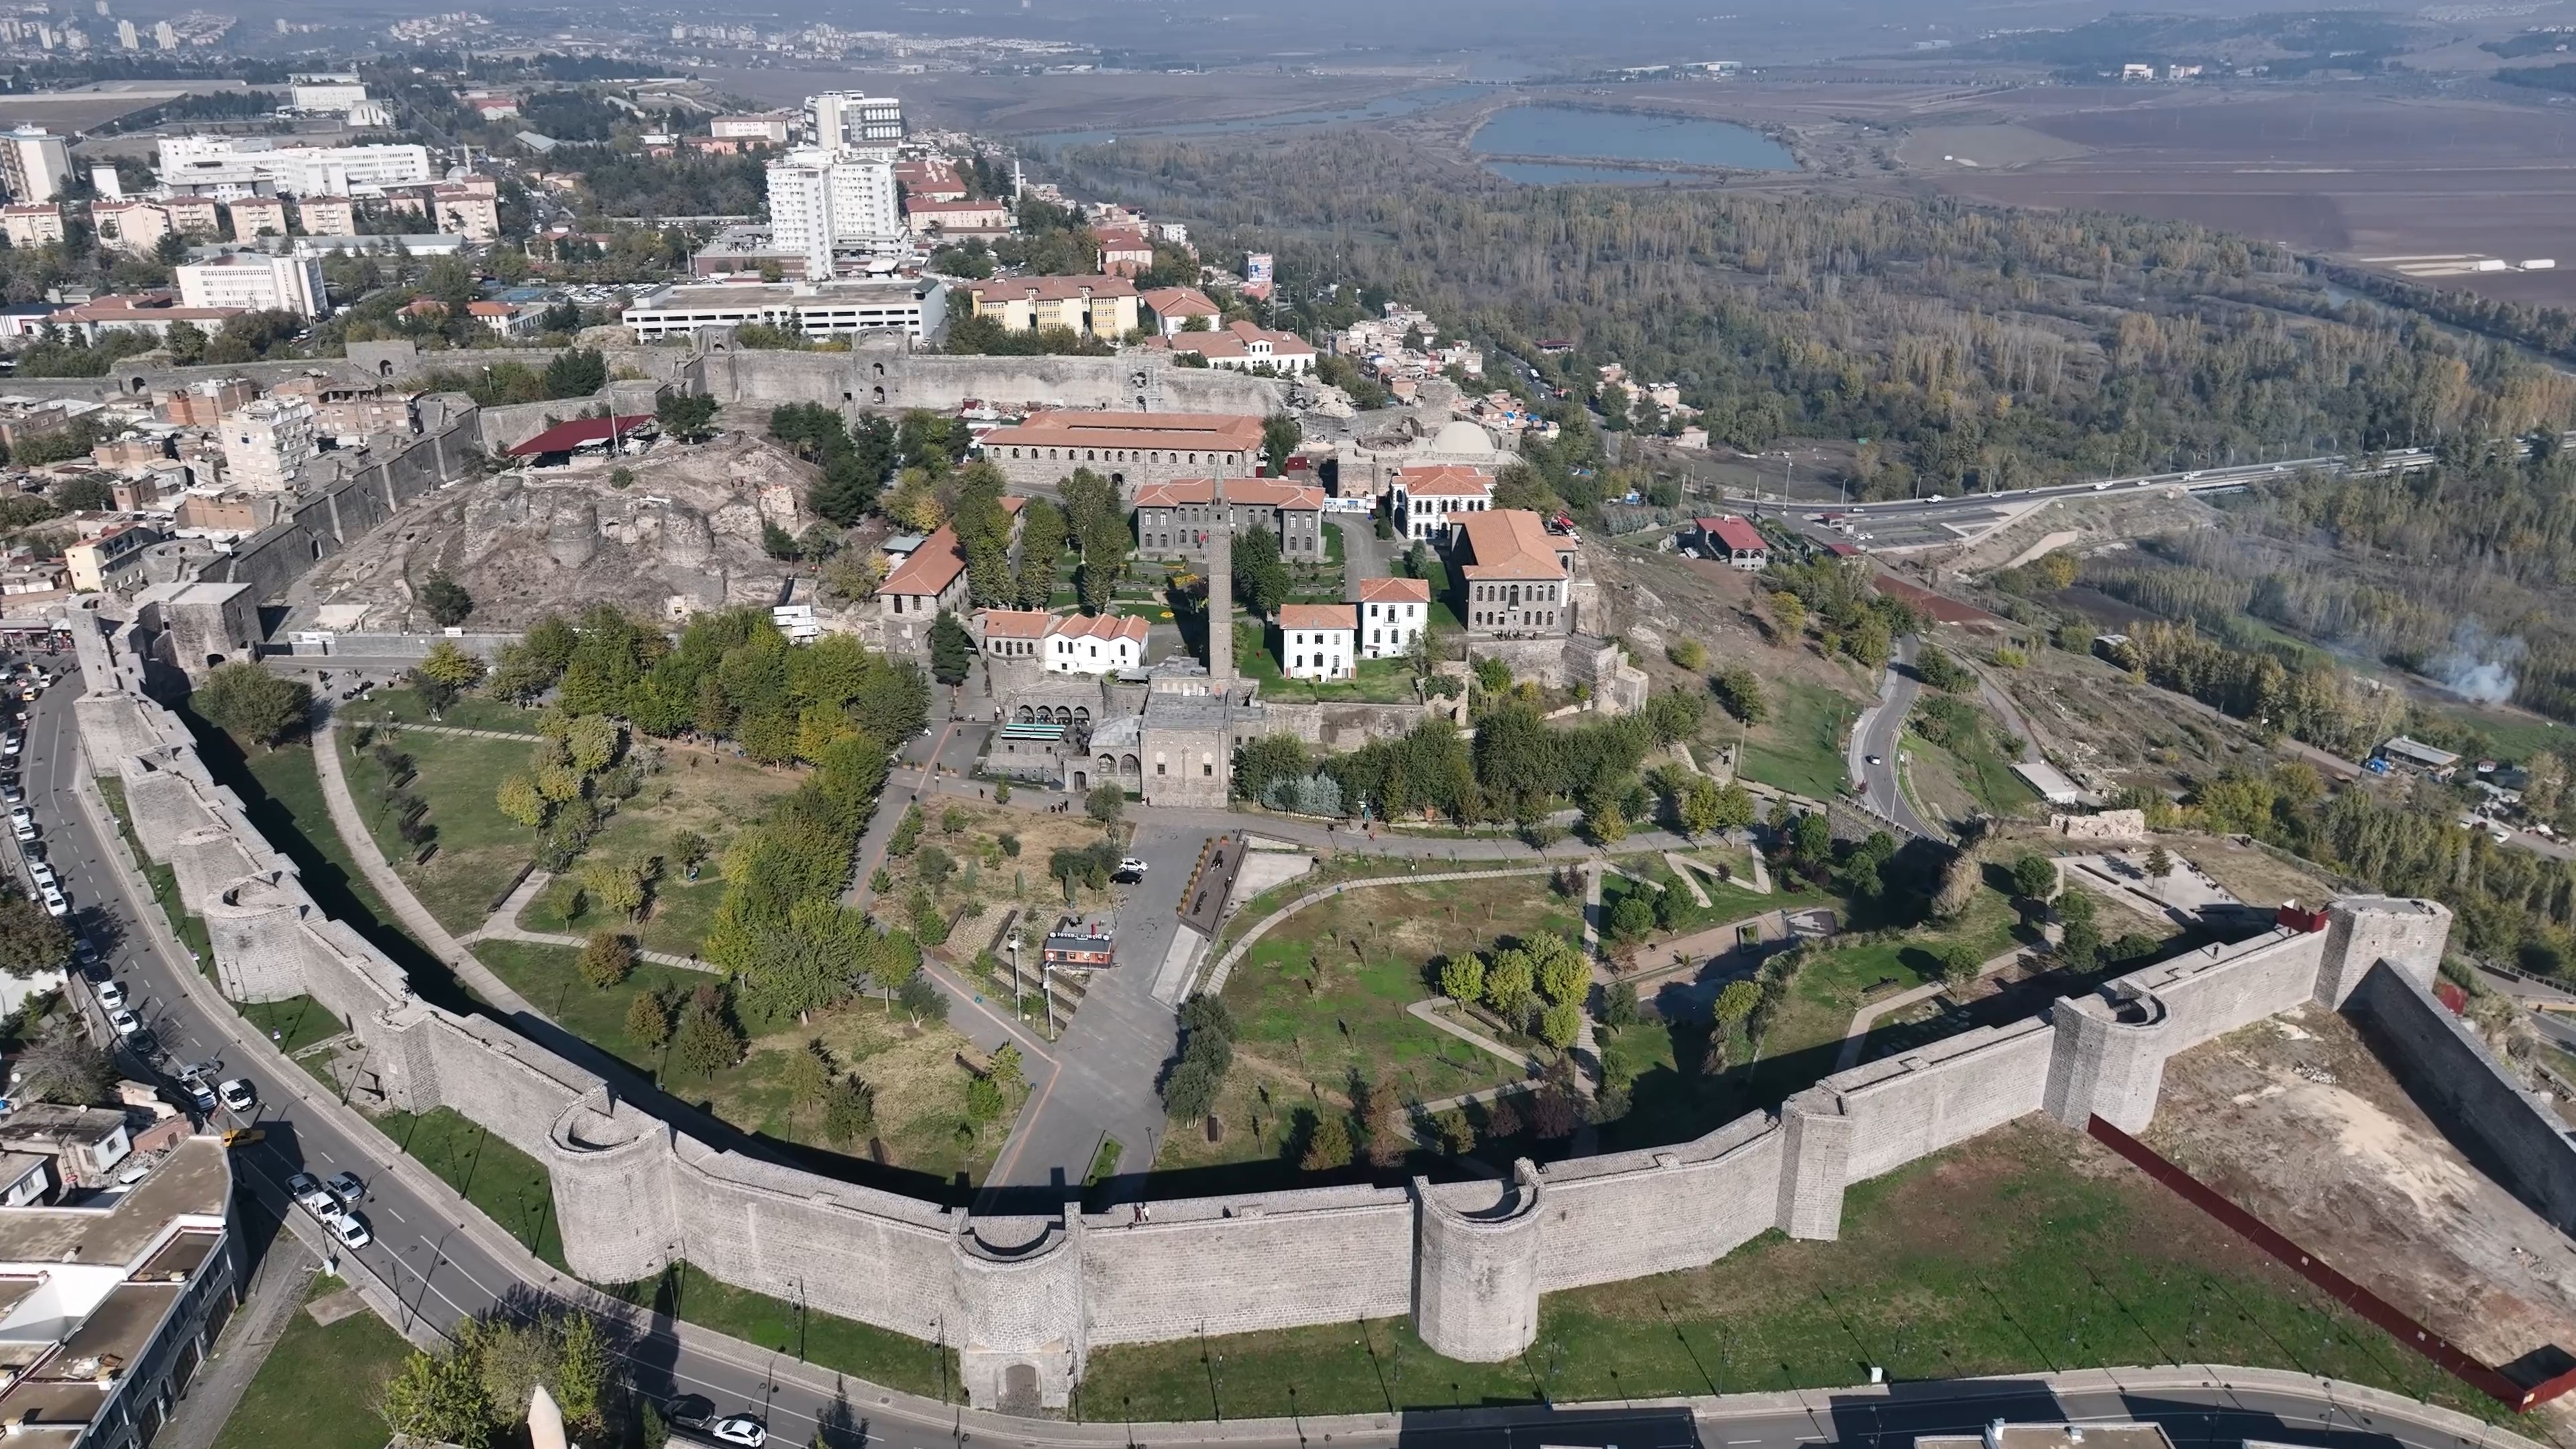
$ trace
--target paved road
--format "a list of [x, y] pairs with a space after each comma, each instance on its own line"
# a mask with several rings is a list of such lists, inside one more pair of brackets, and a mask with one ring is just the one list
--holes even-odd
[[1863, 798], [1876, 812], [1919, 834], [1940, 840], [1946, 833], [1922, 818], [1906, 797], [1899, 778], [1901, 739], [1904, 722], [1922, 686], [1911, 669], [1919, 642], [1910, 634], [1898, 641], [1884, 678], [1879, 702], [1856, 723], [1848, 748], [1847, 765], [1851, 778], [1862, 786]]
[[[2398, 1399], [2357, 1411], [2351, 1389], [2278, 1375], [2256, 1388], [2189, 1388], [2197, 1374], [2166, 1375], [2176, 1386], [2148, 1394], [2099, 1388], [2055, 1394], [2038, 1385], [1957, 1384], [1704, 1400], [1669, 1411], [1630, 1406], [1593, 1413], [1536, 1408], [1160, 1426], [1022, 1421], [958, 1410], [812, 1369], [791, 1357], [656, 1318], [626, 1353], [633, 1376], [648, 1393], [704, 1393], [723, 1408], [764, 1412], [775, 1434], [802, 1443], [821, 1433], [830, 1444], [952, 1449], [973, 1438], [1026, 1445], [1224, 1444], [1266, 1449], [1311, 1445], [1319, 1433], [1350, 1446], [1602, 1445], [1784, 1449], [1830, 1440], [1894, 1447], [1933, 1429], [1973, 1430], [1991, 1418], [2158, 1418], [2173, 1425], [2185, 1448], [2257, 1437], [2338, 1449], [2373, 1444], [2459, 1449], [2505, 1436], [2462, 1437], [2456, 1422]], [[350, 1255], [399, 1293], [398, 1327], [445, 1326], [508, 1298], [555, 1297], [579, 1291], [508, 1241], [298, 1070], [259, 1047], [203, 984], [187, 990], [191, 963], [140, 924], [151, 902], [131, 897], [76, 800], [69, 687], [50, 692], [32, 713], [25, 769], [28, 793], [81, 919], [166, 1050], [179, 1059], [225, 1058], [227, 1075], [246, 1075], [259, 1085], [267, 1140], [236, 1154], [246, 1190], [273, 1202], [288, 1171], [355, 1171], [370, 1187], [363, 1207], [377, 1240]]]

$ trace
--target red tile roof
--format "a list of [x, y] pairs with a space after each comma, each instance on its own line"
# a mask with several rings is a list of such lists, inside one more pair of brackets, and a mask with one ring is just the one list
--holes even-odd
[[[1263, 478], [1230, 478], [1225, 482], [1228, 502], [1295, 510], [1320, 510], [1323, 499], [1322, 488]], [[1213, 478], [1182, 478], [1141, 486], [1134, 501], [1137, 507], [1169, 507], [1212, 504], [1215, 496]]]
[[999, 638], [1020, 638], [1035, 639], [1044, 637], [1053, 621], [1053, 616], [1045, 611], [1033, 610], [987, 609], [983, 615], [985, 636], [988, 640]]
[[621, 416], [614, 418], [583, 418], [557, 424], [509, 450], [510, 456], [530, 456], [554, 452], [567, 452], [587, 444], [609, 441], [614, 436], [621, 437], [656, 425], [655, 416], [646, 414]]
[[1743, 518], [1729, 515], [1697, 519], [1697, 524], [1703, 533], [1731, 551], [1767, 551], [1767, 542], [1755, 527]]
[[1277, 623], [1283, 629], [1312, 630], [1356, 630], [1358, 626], [1356, 609], [1352, 604], [1284, 604], [1279, 608]]
[[1080, 297], [1106, 298], [1129, 297], [1137, 295], [1131, 279], [1111, 276], [1049, 276], [1045, 277], [1001, 279], [973, 284], [971, 291], [978, 304], [990, 304], [1016, 299], [1035, 301], [1057, 301]]
[[1558, 558], [1556, 541], [1548, 534], [1536, 513], [1524, 510], [1497, 510], [1456, 515], [1474, 561], [1463, 568], [1464, 576], [1471, 579], [1521, 580], [1560, 580], [1568, 577]]
[[1430, 586], [1427, 580], [1411, 578], [1377, 577], [1363, 580], [1360, 587], [1361, 601], [1371, 603], [1408, 603], [1428, 604], [1430, 597]]
[[997, 448], [1010, 446], [1249, 453], [1261, 448], [1262, 418], [1251, 416], [1101, 411], [1036, 413], [1017, 426], [1000, 428], [986, 434], [979, 442], [987, 457]]
[[1137, 617], [1112, 615], [1078, 616], [1057, 619], [1049, 632], [1053, 637], [1086, 638], [1105, 642], [1124, 639], [1143, 646], [1150, 628], [1145, 620]]
[[[965, 556], [952, 526], [944, 524], [881, 583], [877, 593], [913, 596], [936, 596], [945, 590], [967, 567]], [[1011, 496], [999, 500], [1005, 512], [1016, 514], [1027, 505], [1025, 497]]]
[[1158, 288], [1143, 293], [1141, 301], [1159, 316], [1170, 317], [1203, 316], [1213, 318], [1221, 315], [1221, 309], [1198, 288], [1182, 286]]
[[1490, 497], [1494, 481], [1491, 472], [1469, 466], [1451, 465], [1418, 465], [1399, 468], [1395, 482], [1413, 496], [1475, 496]]

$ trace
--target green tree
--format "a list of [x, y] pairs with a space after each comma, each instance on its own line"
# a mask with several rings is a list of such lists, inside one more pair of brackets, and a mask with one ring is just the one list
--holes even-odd
[[1262, 449], [1268, 475], [1274, 478], [1285, 475], [1288, 460], [1302, 441], [1302, 427], [1294, 414], [1274, 413], [1265, 418], [1262, 429]]
[[702, 441], [709, 431], [717, 409], [717, 401], [711, 396], [672, 393], [662, 397], [657, 406], [657, 418], [665, 434], [686, 442]]
[[1274, 617], [1289, 593], [1293, 582], [1291, 571], [1281, 555], [1277, 536], [1264, 529], [1256, 528], [1234, 536], [1231, 551], [1232, 578], [1235, 598], [1245, 607], [1266, 618]]
[[636, 948], [631, 938], [612, 931], [602, 930], [591, 933], [577, 958], [577, 969], [582, 978], [594, 988], [604, 990], [622, 983], [631, 973], [636, 961]]
[[1353, 1159], [1353, 1145], [1348, 1126], [1338, 1113], [1329, 1113], [1315, 1123], [1300, 1160], [1302, 1170], [1315, 1173], [1334, 1171], [1349, 1167]]
[[249, 661], [238, 661], [218, 666], [197, 684], [189, 702], [197, 714], [243, 742], [270, 746], [302, 730], [313, 704], [309, 685], [284, 678]]
[[1452, 953], [1443, 959], [1439, 972], [1440, 988], [1443, 994], [1461, 1003], [1473, 1003], [1482, 999], [1485, 992], [1485, 962], [1478, 953], [1461, 951]]
[[1488, 961], [1485, 972], [1485, 1004], [1506, 1020], [1517, 1023], [1524, 1019], [1536, 1003], [1535, 965], [1526, 949], [1513, 948], [1498, 952]]
[[968, 677], [974, 658], [974, 644], [969, 631], [949, 611], [941, 610], [930, 631], [931, 668], [933, 677], [941, 683], [952, 686], [960, 684]]
[[1544, 931], [1533, 938], [1531, 946], [1537, 989], [1552, 1004], [1581, 1004], [1589, 992], [1591, 977], [1590, 964], [1579, 949], [1563, 937]]
[[588, 397], [605, 387], [609, 380], [609, 370], [604, 356], [599, 350], [574, 348], [557, 354], [546, 366], [542, 375], [545, 400], [559, 400]]
[[476, 604], [466, 590], [443, 572], [433, 572], [419, 590], [418, 599], [433, 621], [441, 628], [452, 628], [462, 625], [475, 610]]
[[13, 886], [0, 887], [0, 971], [22, 980], [63, 965], [72, 951], [72, 935], [61, 922]]
[[826, 1045], [818, 1038], [786, 1052], [780, 1075], [781, 1083], [788, 1095], [791, 1111], [800, 1115], [825, 1103], [833, 1079]]
[[1092, 820], [1105, 828], [1115, 825], [1123, 814], [1125, 803], [1125, 792], [1113, 783], [1092, 786], [1085, 796], [1085, 813]]
[[575, 716], [567, 722], [563, 743], [574, 768], [583, 775], [593, 775], [607, 768], [616, 759], [622, 740], [622, 733], [616, 722], [603, 715]]
[[1729, 983], [1720, 990], [1713, 1004], [1712, 1018], [1721, 1035], [1730, 1033], [1746, 1024], [1760, 1000], [1760, 989], [1751, 980], [1739, 979]]
[[2162, 844], [2155, 844], [2149, 851], [2144, 864], [2145, 872], [2151, 879], [2162, 881], [2171, 875], [2174, 869], [2173, 857]]
[[2015, 859], [2010, 868], [2010, 874], [2016, 895], [2029, 902], [2045, 903], [2056, 893], [2059, 882], [2058, 869], [2053, 861], [2036, 853], [2025, 853]]
[[1580, 1006], [1571, 1002], [1549, 1006], [1541, 1012], [1539, 1022], [1539, 1037], [1549, 1046], [1561, 1052], [1570, 1049], [1578, 1039], [1583, 1018]]
[[836, 1145], [847, 1146], [871, 1135], [875, 1128], [872, 1093], [864, 1082], [853, 1075], [835, 1082], [824, 1099], [823, 1130]]
[[543, 828], [550, 812], [549, 802], [539, 791], [528, 774], [513, 774], [503, 780], [496, 793], [496, 806], [506, 818], [531, 829]]
[[1982, 971], [1983, 959], [1975, 948], [1963, 942], [1954, 942], [1942, 949], [1939, 955], [1942, 981], [1954, 988], [1964, 986], [1976, 980]]
[[1622, 895], [1610, 914], [1609, 929], [1614, 938], [1623, 941], [1633, 941], [1641, 939], [1652, 931], [1655, 925], [1655, 912], [1653, 904], [1642, 889], [1632, 889]]
[[384, 1388], [378, 1412], [397, 1438], [458, 1445], [466, 1449], [480, 1449], [491, 1441], [495, 1426], [477, 1364], [461, 1345], [442, 1353], [414, 1352]]
[[682, 1065], [700, 1076], [711, 1076], [733, 1066], [740, 1058], [744, 1041], [738, 1029], [721, 1014], [721, 1008], [694, 1002], [684, 1013], [674, 1038], [674, 1047]]
[[453, 640], [439, 639], [413, 670], [418, 674], [435, 681], [451, 690], [464, 690], [480, 683], [485, 676], [486, 668], [481, 660], [458, 647]]
[[1709, 686], [1722, 707], [1737, 720], [1747, 725], [1761, 724], [1767, 716], [1767, 701], [1760, 678], [1747, 666], [1740, 664], [1722, 666], [1711, 678]]
[[671, 1025], [668, 1005], [658, 992], [644, 991], [637, 994], [630, 1003], [625, 1022], [625, 1031], [630, 1038], [647, 1051], [658, 1050], [669, 1038]]

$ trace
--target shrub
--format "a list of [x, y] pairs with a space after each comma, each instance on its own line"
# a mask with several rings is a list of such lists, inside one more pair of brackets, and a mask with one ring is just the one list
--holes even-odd
[[622, 983], [631, 973], [638, 957], [632, 938], [603, 929], [590, 935], [578, 958], [577, 968], [585, 981], [595, 988], [604, 990]]

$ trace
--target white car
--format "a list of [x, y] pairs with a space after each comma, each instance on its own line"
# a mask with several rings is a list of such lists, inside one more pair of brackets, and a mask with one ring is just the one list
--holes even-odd
[[372, 1234], [363, 1217], [355, 1213], [345, 1212], [329, 1224], [333, 1232], [346, 1247], [355, 1248], [364, 1247], [372, 1241]]
[[253, 1084], [246, 1079], [235, 1079], [219, 1084], [218, 1094], [224, 1106], [237, 1113], [250, 1113], [256, 1105], [256, 1093]]
[[720, 1443], [739, 1446], [743, 1449], [760, 1449], [767, 1437], [765, 1426], [759, 1418], [745, 1414], [728, 1416], [707, 1425], [706, 1432]]
[[22, 732], [12, 731], [0, 740], [0, 757], [16, 758], [23, 752], [24, 737]]
[[109, 1012], [109, 1020], [111, 1025], [120, 1036], [131, 1037], [142, 1030], [141, 1020], [131, 1010], [119, 1008]]
[[1148, 863], [1141, 858], [1127, 857], [1120, 862], [1119, 871], [1123, 873], [1131, 873], [1142, 875], [1148, 870]]
[[40, 891], [40, 899], [48, 914], [58, 919], [69, 916], [70, 910], [67, 898], [56, 888], [49, 886]]
[[121, 982], [112, 980], [98, 987], [97, 998], [103, 1008], [111, 1010], [122, 1008], [127, 1004], [128, 996], [127, 990]]
[[325, 1191], [318, 1199], [304, 1203], [315, 1217], [326, 1225], [335, 1226], [349, 1214], [348, 1207], [336, 1196]]
[[38, 834], [30, 808], [22, 804], [11, 809], [8, 817], [13, 834], [20, 841], [34, 840]]
[[2092, 491], [2103, 491], [2108, 489], [2113, 486], [2111, 481], [2105, 480], [2091, 485]]
[[48, 862], [41, 860], [31, 861], [29, 868], [30, 878], [40, 890], [50, 888], [58, 889], [58, 877]]

